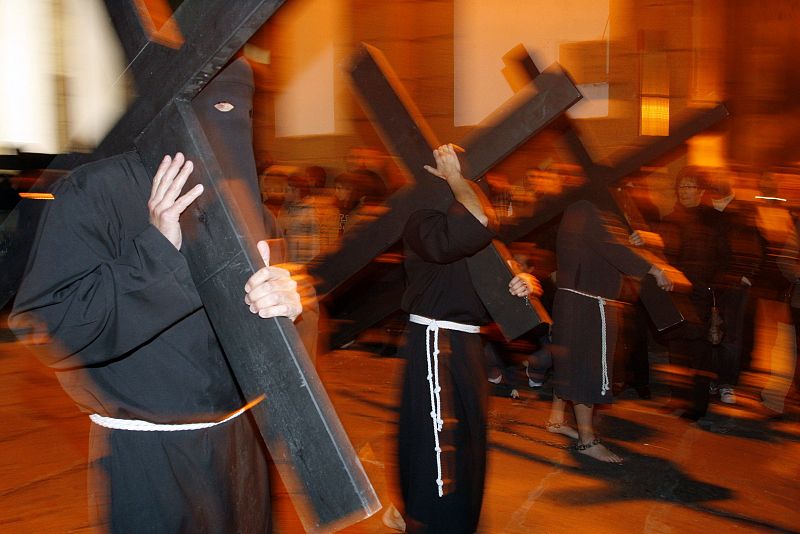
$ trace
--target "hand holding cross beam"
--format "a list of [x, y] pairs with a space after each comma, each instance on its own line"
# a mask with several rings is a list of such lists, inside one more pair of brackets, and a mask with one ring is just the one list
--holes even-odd
[[[489, 219], [483, 206], [485, 203], [488, 207], [488, 202], [482, 202], [480, 197], [473, 184], [467, 181], [461, 173], [461, 166], [456, 151], [457, 145], [447, 144], [439, 147], [433, 151], [436, 164], [436, 169], [428, 165], [423, 165], [427, 171], [447, 182], [456, 200], [462, 204], [483, 226], [488, 226]], [[459, 147], [460, 151], [465, 151]]]
[[530, 295], [540, 297], [543, 293], [541, 285], [536, 277], [529, 273], [519, 272], [521, 273], [516, 274], [509, 283], [509, 292], [513, 295], [521, 297], [527, 297]]
[[302, 311], [301, 299], [297, 289], [298, 284], [291, 276], [289, 271], [275, 266], [270, 266], [270, 250], [266, 241], [258, 241], [257, 246], [265, 265], [251, 276], [245, 284], [245, 302], [249, 307], [251, 312], [263, 318], [285, 316], [294, 321]]
[[667, 272], [669, 270], [666, 268], [662, 268], [654, 264], [651, 267], [648, 273], [654, 276], [656, 280], [657, 284], [659, 288], [665, 291], [671, 291], [674, 287], [674, 283], [672, 279]]

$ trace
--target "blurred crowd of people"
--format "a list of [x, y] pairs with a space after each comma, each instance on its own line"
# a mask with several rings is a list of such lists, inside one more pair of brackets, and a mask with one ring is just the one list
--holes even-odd
[[[675, 293], [673, 298], [686, 321], [661, 333], [655, 329], [638, 297], [639, 283], [635, 277], [625, 276], [619, 300], [625, 302], [613, 366], [612, 393], [617, 396], [632, 388], [640, 399], [651, 399], [651, 353], [668, 355], [670, 395], [663, 409], [694, 421], [705, 416], [712, 398], [729, 405], [737, 404], [737, 390], [743, 371], [763, 372], [760, 402], [765, 415], [780, 416], [796, 374], [796, 327], [800, 312], [800, 295], [795, 295], [798, 282], [798, 199], [790, 198], [792, 190], [800, 189], [800, 175], [792, 169], [776, 169], [759, 174], [742, 170], [686, 166], [677, 174], [672, 188], [641, 175], [620, 183], [617, 207], [599, 206], [617, 216], [603, 222], [626, 221], [626, 212], [635, 209], [641, 227], [628, 225], [622, 232], [646, 237], [641, 245], [686, 276], [691, 286]], [[346, 159], [345, 169], [332, 177], [319, 165], [302, 168], [284, 165], [268, 165], [260, 175], [262, 198], [274, 234], [285, 239], [288, 262], [306, 264], [322, 254], [336, 249], [343, 235], [361, 221], [380, 215], [383, 201], [398, 187], [386, 179], [385, 156], [371, 148], [353, 148]], [[539, 202], [548, 201], [585, 183], [579, 166], [548, 161], [527, 170], [522, 180], [512, 184], [507, 176], [495, 173], [487, 176], [490, 200], [502, 229], [533, 215]], [[511, 344], [495, 338], [485, 344], [490, 383], [505, 383], [512, 397], [518, 397], [522, 381], [532, 388], [541, 388], [553, 373], [550, 331], [540, 328]], [[534, 274], [544, 287], [543, 303], [550, 312], [559, 285], [556, 246], [560, 215], [511, 245], [517, 269]]]
[[388, 195], [390, 190], [382, 171], [384, 166], [382, 156], [376, 149], [358, 147], [351, 149], [346, 161], [346, 169], [330, 178], [327, 170], [319, 165], [303, 168], [287, 165], [269, 164], [262, 169], [259, 179], [268, 233], [286, 240], [287, 262], [306, 264], [321, 254], [335, 249], [343, 235], [363, 220], [379, 213], [379, 207]]
[[[781, 418], [793, 382], [797, 388], [796, 339], [798, 311], [798, 199], [792, 194], [800, 185], [798, 169], [778, 168], [759, 174], [745, 170], [686, 166], [677, 173], [671, 189], [664, 180], [638, 176], [619, 184], [616, 206], [599, 206], [610, 213], [604, 223], [630, 236], [630, 244], [635, 242], [687, 277], [690, 287], [677, 288], [672, 297], [685, 320], [681, 324], [658, 332], [638, 298], [639, 283], [635, 277], [626, 277], [620, 296], [623, 321], [614, 355], [612, 387], [615, 396], [630, 388], [642, 399], [650, 399], [651, 354], [667, 354], [669, 395], [661, 410], [695, 422], [706, 415], [711, 399], [730, 405], [741, 404], [737, 394], [743, 372], [751, 372], [748, 386], [759, 392], [754, 408], [767, 418]], [[495, 209], [506, 226], [534, 213], [538, 202], [584, 183], [578, 167], [547, 163], [529, 170], [520, 184], [514, 185], [503, 175], [490, 176]], [[540, 388], [558, 365], [549, 337], [535, 331], [524, 340], [505, 345], [506, 359], [498, 354], [498, 343], [492, 343], [488, 351], [491, 383], [507, 382], [512, 396], [518, 395], [517, 366], [522, 355], [529, 387]], [[551, 310], [556, 289], [563, 286], [558, 265], [556, 239], [559, 223], [558, 217], [511, 246], [519, 263], [543, 281], [545, 306]], [[637, 218], [628, 218], [631, 209], [638, 211]]]
[[[598, 224], [608, 230], [609, 240], [635, 251], [684, 276], [688, 284], [676, 288], [671, 297], [685, 321], [658, 332], [639, 298], [641, 273], [621, 272], [621, 289], [604, 302], [619, 302], [615, 332], [607, 341], [610, 390], [603, 403], [631, 389], [642, 400], [652, 399], [651, 372], [656, 358], [670, 392], [659, 396], [661, 410], [694, 422], [706, 416], [711, 401], [741, 406], [740, 378], [749, 372], [748, 390], [759, 392], [753, 404], [766, 418], [781, 418], [793, 382], [796, 389], [796, 333], [800, 312], [797, 211], [800, 205], [791, 193], [800, 187], [800, 174], [788, 167], [758, 174], [744, 170], [685, 166], [674, 179], [636, 175], [617, 185], [613, 203], [588, 199], [599, 212]], [[346, 169], [331, 179], [324, 168], [269, 165], [261, 175], [263, 202], [275, 225], [276, 234], [286, 239], [288, 262], [307, 263], [325, 252], [335, 250], [344, 234], [361, 221], [381, 214], [382, 202], [397, 188], [387, 181], [381, 153], [373, 149], [355, 148], [346, 159]], [[539, 389], [549, 382], [558, 388], [558, 367], [567, 361], [551, 334], [559, 329], [558, 320], [552, 329], [541, 327], [512, 342], [490, 335], [485, 344], [488, 380], [516, 399], [525, 380], [529, 388]], [[494, 172], [486, 177], [488, 197], [502, 230], [535, 214], [538, 206], [586, 183], [579, 166], [546, 160], [513, 184], [507, 176]], [[558, 237], [563, 215], [559, 215], [511, 245], [516, 270], [536, 275], [544, 290], [541, 300], [551, 314], [557, 295], [566, 285], [559, 264]], [[562, 414], [565, 406], [557, 406], [546, 426], [551, 431], [578, 438]]]

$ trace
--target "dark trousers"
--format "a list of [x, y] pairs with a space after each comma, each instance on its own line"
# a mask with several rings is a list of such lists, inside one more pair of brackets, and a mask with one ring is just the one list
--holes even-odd
[[724, 335], [722, 343], [713, 349], [713, 369], [717, 375], [717, 380], [720, 385], [733, 386], [738, 383], [744, 353], [745, 341], [750, 337], [753, 324], [747, 319], [753, 317], [749, 312], [751, 301], [749, 288], [742, 287], [740, 288], [729, 288], [720, 292], [717, 298], [717, 303], [722, 314], [723, 321]]
[[688, 384], [679, 382], [671, 386], [673, 399], [686, 401], [688, 405], [688, 410], [701, 416], [706, 413], [709, 402], [709, 386], [712, 372], [711, 349], [711, 344], [704, 338], [685, 336], [676, 336], [668, 341], [670, 356], [670, 363], [682, 367], [689, 371]]
[[615, 359], [615, 364], [613, 381], [617, 383], [625, 383], [637, 388], [649, 386], [650, 380], [650, 369], [648, 339], [648, 333], [651, 327], [651, 323], [643, 305], [637, 301], [634, 305], [625, 307], [622, 331], [623, 335], [619, 345], [620, 351], [619, 358]]

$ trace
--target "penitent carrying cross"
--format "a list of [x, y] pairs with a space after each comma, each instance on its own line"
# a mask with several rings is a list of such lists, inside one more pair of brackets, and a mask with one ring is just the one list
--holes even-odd
[[[406, 93], [387, 61], [377, 48], [364, 44], [362, 49], [354, 55], [349, 68], [354, 87], [361, 101], [386, 143], [399, 158], [413, 179], [413, 183], [394, 194], [387, 202], [388, 212], [377, 219], [355, 229], [344, 241], [340, 249], [328, 256], [318, 259], [309, 270], [320, 282], [317, 288], [320, 294], [329, 293], [400, 239], [406, 220], [414, 211], [425, 208], [445, 211], [454, 198], [447, 184], [423, 170], [425, 165], [434, 166], [432, 151], [440, 144]], [[468, 179], [477, 180], [520, 145], [545, 127], [581, 98], [580, 94], [567, 75], [555, 64], [537, 77], [537, 87], [530, 85], [513, 96], [458, 143], [466, 151], [461, 155], [463, 175]], [[502, 245], [493, 244], [467, 260], [476, 291], [492, 317], [507, 338], [512, 339], [549, 320], [547, 313], [535, 298], [528, 301], [509, 295], [507, 287], [514, 274], [506, 263]], [[397, 308], [397, 303], [386, 303], [389, 314]]]
[[[339, 530], [376, 512], [381, 506], [290, 319], [283, 317], [261, 320], [242, 305], [242, 289], [248, 278], [264, 264], [255, 244], [265, 236], [257, 190], [251, 140], [240, 145], [241, 159], [253, 169], [252, 176], [224, 176], [221, 160], [190, 103], [208, 82], [283, 3], [279, 0], [184, 0], [170, 18], [178, 37], [167, 44], [155, 31], [139, 1], [106, 0], [108, 10], [130, 62], [128, 66], [136, 83], [137, 99], [91, 155], [58, 157], [51, 167], [60, 169], [130, 151], [136, 151], [152, 177], [164, 154], [184, 153], [195, 164], [186, 189], [202, 183], [205, 193], [182, 214], [181, 224], [184, 237], [183, 248], [197, 291], [245, 399], [266, 398], [250, 410], [307, 532]], [[0, 258], [4, 274], [3, 302], [7, 301], [18, 285], [37, 224], [35, 206], [21, 206], [23, 223]]]
[[[504, 241], [511, 242], [524, 236], [562, 211], [571, 203], [582, 198], [592, 198], [603, 205], [616, 209], [632, 230], [647, 230], [640, 214], [634, 210], [632, 203], [625, 203], [619, 194], [608, 189], [625, 177], [637, 171], [642, 167], [664, 156], [681, 145], [693, 136], [705, 130], [728, 116], [727, 109], [721, 103], [708, 107], [688, 110], [675, 120], [669, 136], [651, 138], [642, 146], [634, 150], [612, 155], [613, 165], [608, 166], [595, 163], [567, 115], [560, 117], [552, 127], [561, 132], [562, 138], [574, 159], [580, 166], [587, 180], [585, 184], [558, 197], [546, 199], [535, 206], [533, 215], [529, 219], [522, 220], [503, 235]], [[647, 275], [641, 285], [640, 294], [642, 303], [659, 331], [665, 330], [680, 323], [684, 318], [669, 293], [659, 289], [652, 275]], [[506, 75], [512, 86], [524, 87], [528, 83], [538, 84], [539, 71], [526, 49], [520, 43], [503, 57], [506, 68]], [[676, 287], [688, 287], [689, 283], [681, 273], [673, 272]]]

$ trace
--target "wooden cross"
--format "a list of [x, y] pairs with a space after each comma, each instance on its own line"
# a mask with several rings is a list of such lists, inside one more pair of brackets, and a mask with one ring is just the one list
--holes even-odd
[[[237, 193], [222, 172], [213, 151], [189, 102], [281, 5], [282, 0], [185, 0], [172, 16], [181, 34], [182, 43], [177, 50], [154, 41], [134, 1], [107, 0], [108, 9], [130, 62], [139, 97], [100, 144], [91, 160], [135, 149], [152, 176], [163, 155], [181, 151], [196, 164], [186, 190], [201, 182], [206, 192], [183, 214], [184, 248], [195, 284], [240, 388], [247, 399], [267, 396], [251, 410], [307, 532], [341, 529], [376, 512], [381, 506], [289, 318], [259, 319], [242, 304], [244, 282], [263, 264], [255, 245], [264, 235], [259, 199]], [[257, 191], [257, 184], [243, 184]]]
[[[340, 249], [311, 266], [310, 271], [319, 281], [318, 292], [327, 293], [352, 276], [378, 255], [400, 239], [407, 219], [414, 211], [427, 208], [445, 211], [454, 199], [447, 183], [424, 170], [424, 165], [435, 166], [431, 151], [440, 144], [410, 99], [380, 51], [366, 44], [354, 57], [349, 68], [355, 90], [385, 142], [404, 164], [414, 182], [391, 196], [387, 202], [388, 212], [376, 220], [359, 227], [346, 237]], [[580, 93], [556, 64], [537, 77], [537, 89], [531, 85], [518, 92], [459, 143], [465, 150], [462, 159], [462, 172], [467, 179], [478, 180], [497, 163], [556, 118], [580, 98]], [[507, 338], [513, 339], [550, 318], [537, 299], [524, 300], [509, 294], [507, 285], [513, 275], [497, 247], [493, 244], [469, 259], [468, 264], [475, 288], [490, 314]], [[397, 308], [397, 303], [386, 303], [393, 310]]]
[[[610, 157], [616, 163], [611, 166], [600, 165], [593, 160], [577, 134], [568, 117], [562, 116], [553, 126], [561, 132], [562, 137], [577, 163], [581, 166], [587, 180], [584, 185], [554, 198], [537, 203], [532, 217], [520, 221], [502, 236], [506, 242], [512, 242], [524, 236], [562, 211], [571, 203], [582, 198], [600, 199], [603, 205], [617, 207], [632, 230], [645, 229], [637, 222], [643, 219], [622, 208], [618, 197], [609, 191], [610, 186], [681, 145], [690, 138], [728, 116], [725, 106], [718, 104], [709, 109], [691, 110], [678, 118], [677, 127], [672, 128], [669, 136], [656, 138], [634, 151]], [[643, 281], [640, 292], [641, 300], [658, 330], [664, 330], [681, 322], [684, 318], [669, 294], [658, 288], [653, 277], [648, 274]], [[519, 44], [502, 58], [508, 71], [521, 71], [525, 82], [537, 84], [539, 70], [523, 45]], [[683, 278], [683, 286], [689, 283]]]

